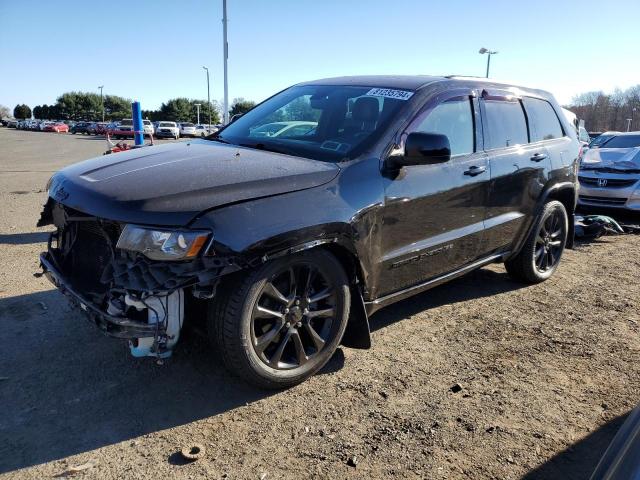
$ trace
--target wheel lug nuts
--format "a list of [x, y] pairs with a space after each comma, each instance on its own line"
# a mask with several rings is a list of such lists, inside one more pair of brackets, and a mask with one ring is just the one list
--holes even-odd
[[297, 322], [296, 325], [296, 327], [301, 327], [302, 325], [302, 323], [301, 322]]
[[304, 314], [308, 314], [309, 312], [309, 311], [306, 307], [303, 311]]
[[285, 325], [286, 328], [289, 328], [291, 326], [290, 322], [286, 322]]
[[284, 311], [285, 314], [288, 314], [290, 312], [289, 308], [285, 308]]
[[295, 305], [299, 305], [300, 304], [300, 300], [298, 299], [295, 300]]

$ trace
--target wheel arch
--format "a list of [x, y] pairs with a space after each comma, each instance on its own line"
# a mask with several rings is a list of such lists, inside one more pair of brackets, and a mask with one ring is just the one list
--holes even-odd
[[547, 202], [551, 200], [556, 200], [563, 204], [566, 210], [568, 218], [568, 226], [566, 248], [573, 249], [575, 228], [575, 210], [577, 202], [577, 190], [576, 185], [572, 182], [567, 182], [554, 185], [552, 188], [548, 189], [540, 204], [538, 205], [537, 216], [541, 212]]
[[561, 182], [553, 184], [547, 187], [539, 197], [533, 211], [527, 228], [522, 231], [515, 248], [511, 252], [505, 260], [513, 258], [520, 252], [535, 225], [538, 218], [543, 210], [546, 203], [551, 200], [555, 200], [559, 201], [564, 205], [567, 212], [568, 220], [568, 227], [566, 248], [573, 248], [574, 230], [574, 214], [577, 201], [577, 188], [574, 182]]

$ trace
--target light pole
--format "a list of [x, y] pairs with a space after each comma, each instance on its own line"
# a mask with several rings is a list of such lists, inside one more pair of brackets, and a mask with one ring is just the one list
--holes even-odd
[[631, 125], [632, 121], [632, 118], [628, 118], [626, 119], [627, 123], [627, 132], [631, 131], [630, 130]]
[[486, 78], [490, 77], [489, 76], [490, 64], [491, 55], [497, 54], [499, 52], [497, 51], [492, 51], [487, 49], [483, 47], [479, 51], [480, 54], [488, 54], [487, 61], [486, 74]]
[[204, 66], [201, 67], [206, 70], [207, 80], [208, 103], [209, 117], [209, 127], [211, 124], [211, 111], [210, 92], [209, 72], [209, 71], [208, 67]]
[[[630, 128], [634, 127], [633, 126], [633, 124], [635, 113], [637, 109], [638, 108], [634, 107], [632, 108], [631, 117]], [[628, 131], [630, 131], [629, 128]]]
[[227, 28], [227, 4], [226, 0], [223, 0], [223, 17], [222, 21], [223, 25], [223, 52], [224, 74], [224, 110], [223, 114], [224, 124], [228, 124], [229, 120], [228, 87], [228, 72], [227, 68], [228, 56]]
[[101, 100], [102, 110], [102, 122], [104, 122], [105, 118], [104, 106], [103, 95], [103, 91], [104, 85], [96, 87], [100, 89]]
[[200, 108], [201, 104], [195, 104], [195, 105], [197, 108], [197, 123], [199, 126], [200, 122]]

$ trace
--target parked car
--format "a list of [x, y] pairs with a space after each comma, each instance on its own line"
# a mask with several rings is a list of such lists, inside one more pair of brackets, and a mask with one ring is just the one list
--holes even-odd
[[107, 133], [108, 127], [108, 123], [104, 122], [99, 122], [95, 124], [94, 130], [94, 134], [97, 135], [104, 135]]
[[205, 125], [197, 124], [199, 125], [195, 125], [195, 136], [198, 137], [203, 137], [207, 136], [211, 133], [212, 133], [206, 125]]
[[75, 134], [81, 133], [84, 134], [88, 134], [89, 124], [90, 126], [89, 122], [88, 122], [80, 121], [82, 122], [78, 122], [70, 128], [70, 133]]
[[96, 135], [97, 133], [97, 123], [95, 122], [90, 122], [87, 126], [87, 133], [90, 135]]
[[143, 120], [143, 128], [145, 136], [153, 136], [155, 133], [155, 129], [151, 121], [147, 119]]
[[[56, 230], [40, 260], [45, 274], [109, 335], [131, 339], [130, 350], [136, 356], [168, 357], [179, 338], [182, 325], [201, 321], [229, 370], [262, 387], [279, 388], [295, 385], [321, 369], [340, 345], [369, 348], [368, 315], [383, 307], [493, 262], [504, 263], [511, 277], [526, 283], [540, 283], [556, 272], [566, 244], [571, 242], [577, 190], [576, 169], [580, 143], [553, 96], [543, 91], [463, 77], [367, 76], [329, 79], [295, 85], [271, 97], [216, 134], [201, 142], [178, 142], [133, 150], [69, 166], [53, 175], [49, 183], [49, 198], [38, 225], [55, 224]], [[255, 137], [250, 134], [286, 111], [285, 121], [303, 121], [313, 113], [323, 125], [305, 138]], [[170, 136], [174, 122], [160, 122]]]
[[48, 132], [63, 133], [68, 133], [69, 131], [69, 126], [62, 122], [51, 122], [45, 126], [44, 131]]
[[177, 140], [180, 135], [179, 128], [176, 122], [164, 121], [160, 121], [158, 127], [156, 130], [156, 137], [161, 138], [173, 138]]
[[608, 140], [617, 135], [621, 133], [616, 131], [608, 131], [600, 134], [591, 140], [589, 144], [589, 148], [598, 148]]
[[184, 122], [179, 124], [179, 133], [181, 137], [195, 137], [196, 135], [196, 125], [192, 123], [186, 122]]
[[117, 139], [132, 138], [134, 137], [133, 124], [133, 119], [123, 119], [113, 126], [109, 131], [109, 135]]
[[609, 138], [597, 148], [589, 149], [581, 160], [579, 175], [580, 189], [579, 204], [586, 207], [606, 207], [640, 211], [640, 132], [630, 132], [628, 133], [619, 133]]
[[249, 134], [253, 137], [292, 137], [308, 135], [314, 133], [318, 122], [302, 121], [283, 121], [281, 122], [277, 122], [269, 123], [253, 129]]

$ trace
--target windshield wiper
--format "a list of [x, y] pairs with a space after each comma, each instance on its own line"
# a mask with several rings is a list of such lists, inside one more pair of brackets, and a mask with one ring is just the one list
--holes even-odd
[[242, 143], [238, 145], [240, 146], [277, 153], [294, 156], [299, 156], [299, 154], [290, 149], [281, 147], [275, 147], [271, 145], [267, 145], [263, 143], [250, 144], [248, 143]]
[[231, 145], [232, 143], [218, 136], [210, 136], [212, 135], [205, 137], [206, 140], [215, 141], [222, 143]]

